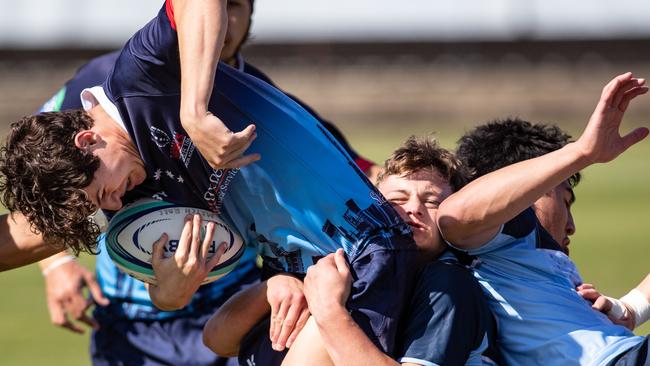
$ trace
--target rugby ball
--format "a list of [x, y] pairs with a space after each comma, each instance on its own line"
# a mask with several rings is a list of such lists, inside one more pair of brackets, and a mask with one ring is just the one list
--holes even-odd
[[216, 222], [214, 236], [209, 251], [211, 255], [215, 253], [220, 243], [225, 242], [227, 247], [218, 264], [210, 271], [203, 284], [214, 281], [228, 273], [236, 266], [245, 249], [241, 237], [219, 218], [217, 214], [207, 210], [179, 205], [163, 201], [151, 199], [141, 199], [124, 207], [113, 216], [109, 223], [106, 235], [106, 246], [108, 254], [118, 268], [139, 280], [153, 284], [157, 283], [151, 263], [153, 243], [158, 240], [163, 233], [167, 233], [169, 238], [168, 242], [165, 246], [165, 257], [171, 257], [178, 246], [186, 215], [199, 213], [202, 217], [202, 235], [206, 232], [207, 221]]

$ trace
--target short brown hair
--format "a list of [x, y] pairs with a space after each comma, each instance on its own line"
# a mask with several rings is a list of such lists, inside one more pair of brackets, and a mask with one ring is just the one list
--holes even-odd
[[89, 115], [81, 110], [68, 110], [70, 111], [51, 112], [25, 117], [11, 125], [4, 147], [0, 148], [0, 171], [2, 175], [0, 187], [3, 191], [1, 198], [2, 202], [9, 210], [22, 213], [30, 223], [32, 231], [42, 234], [46, 241], [70, 248], [76, 253], [84, 250], [95, 254], [96, 240], [100, 228], [89, 218], [96, 208], [90, 202], [82, 189], [90, 184], [99, 165], [98, 158], [77, 148], [74, 141], [76, 132], [93, 127], [93, 121]]
[[387, 177], [391, 175], [398, 175], [402, 176], [411, 174], [422, 170], [431, 169], [435, 169], [442, 177], [448, 181], [452, 189], [456, 191], [463, 187], [467, 183], [468, 175], [467, 171], [453, 153], [439, 146], [435, 139], [431, 135], [419, 138], [412, 136], [410, 137], [385, 161], [383, 169], [377, 179], [377, 184], [381, 183]]

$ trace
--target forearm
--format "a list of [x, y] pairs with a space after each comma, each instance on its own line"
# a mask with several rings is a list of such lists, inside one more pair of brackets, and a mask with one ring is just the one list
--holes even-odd
[[181, 69], [181, 121], [205, 115], [213, 87], [217, 64], [219, 60], [220, 53], [223, 46], [227, 23], [226, 0], [195, 1], [189, 0], [173, 0], [174, 11], [178, 34]]
[[18, 213], [0, 215], [0, 271], [8, 270], [36, 262], [52, 255], [63, 250], [60, 247], [48, 245], [40, 234], [36, 234], [31, 231], [29, 224], [24, 216]]
[[558, 150], [540, 157], [508, 166], [479, 178], [448, 198], [441, 204], [438, 214], [438, 224], [445, 238], [452, 243], [461, 247], [471, 248], [484, 243], [491, 238], [502, 224], [506, 223], [532, 204], [540, 197], [589, 164], [579, 146], [573, 142]]
[[620, 299], [633, 314], [633, 327], [637, 327], [646, 322], [650, 317], [650, 275], [647, 275], [644, 280], [627, 294]]
[[636, 286], [636, 289], [642, 293], [643, 293], [649, 303], [650, 301], [650, 274], [648, 274], [640, 284]]
[[326, 316], [315, 317], [316, 323], [325, 347], [335, 366], [350, 365], [400, 365], [395, 361], [376, 347], [356, 323], [344, 307], [332, 308]]
[[266, 298], [266, 282], [262, 282], [239, 292], [224, 303], [208, 322], [205, 327], [203, 333], [203, 340], [206, 346], [219, 355], [226, 357], [231, 357], [238, 354], [240, 346], [242, 340], [251, 329], [270, 312], [270, 307]]

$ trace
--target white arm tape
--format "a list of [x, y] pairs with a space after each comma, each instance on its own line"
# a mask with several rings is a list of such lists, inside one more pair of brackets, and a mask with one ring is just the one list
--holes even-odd
[[635, 320], [635, 328], [642, 324], [650, 318], [650, 303], [646, 297], [642, 292], [635, 288], [630, 291], [627, 295], [623, 296], [620, 300], [626, 304], [634, 312]]
[[67, 263], [76, 260], [75, 256], [71, 255], [67, 255], [62, 257], [58, 258], [53, 261], [44, 269], [42, 271], [43, 276], [47, 276], [50, 272], [59, 267]]
[[615, 319], [620, 319], [624, 318], [627, 309], [621, 300], [609, 297], [610, 296], [604, 296], [613, 303], [611, 309], [606, 314]]

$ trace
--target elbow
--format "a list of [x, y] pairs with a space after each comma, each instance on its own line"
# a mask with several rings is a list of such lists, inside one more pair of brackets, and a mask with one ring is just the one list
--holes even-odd
[[442, 236], [446, 241], [455, 246], [463, 248], [463, 243], [471, 233], [470, 229], [472, 225], [471, 219], [467, 215], [464, 209], [465, 205], [457, 200], [445, 200], [441, 205], [437, 214], [437, 225]]
[[239, 352], [239, 344], [229, 341], [228, 337], [223, 337], [223, 332], [227, 330], [221, 322], [219, 310], [206, 324], [203, 330], [202, 339], [205, 346], [221, 357], [236, 357]]

